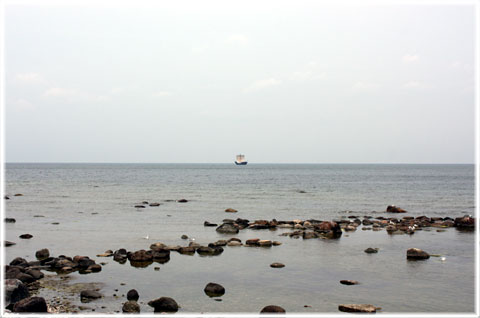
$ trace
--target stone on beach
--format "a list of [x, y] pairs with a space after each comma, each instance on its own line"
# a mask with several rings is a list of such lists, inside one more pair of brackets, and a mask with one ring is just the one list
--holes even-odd
[[207, 222], [209, 221], [205, 221], [204, 224], [204, 226], [209, 227], [214, 227], [218, 226], [218, 224]]
[[270, 264], [270, 267], [275, 268], [281, 268], [285, 267], [285, 265], [281, 263], [275, 262], [277, 263], [274, 263]]
[[132, 300], [134, 301], [138, 301], [139, 297], [139, 295], [137, 291], [138, 290], [132, 289], [128, 291], [127, 296], [127, 300], [132, 301]]
[[431, 256], [428, 253], [420, 249], [416, 248], [411, 248], [407, 250], [407, 259], [410, 260], [422, 260], [427, 259]]
[[125, 313], [140, 313], [140, 308], [139, 304], [135, 301], [130, 300], [126, 302], [125, 302], [122, 307], [122, 312]]
[[29, 297], [16, 302], [13, 308], [13, 312], [36, 313], [46, 313], [47, 311], [47, 305], [45, 299], [41, 297]]
[[236, 209], [230, 208], [228, 208], [224, 211], [227, 212], [233, 213], [238, 212]]
[[29, 239], [33, 237], [33, 235], [29, 234], [23, 234], [18, 237], [24, 239]]
[[377, 308], [374, 306], [370, 304], [342, 304], [338, 306], [339, 311], [346, 312], [356, 312], [371, 313], [375, 313]]
[[50, 255], [49, 250], [45, 248], [44, 249], [38, 250], [35, 254], [36, 258], [40, 260], [48, 258]]
[[11, 304], [12, 305], [25, 298], [30, 297], [30, 293], [29, 293], [28, 289], [24, 283], [18, 279], [5, 279], [4, 284], [4, 291], [5, 303], [7, 306]]
[[286, 313], [285, 309], [279, 306], [273, 305], [267, 305], [269, 306], [265, 306], [260, 312], [261, 313]]
[[84, 300], [97, 299], [103, 297], [102, 294], [95, 290], [83, 290], [82, 292], [81, 290], [80, 297], [83, 302]]
[[159, 298], [154, 300], [148, 301], [148, 305], [154, 308], [154, 312], [177, 312], [179, 307], [176, 301], [173, 299], [169, 297], [161, 297]]
[[340, 280], [340, 283], [346, 285], [355, 285], [359, 284], [359, 282], [354, 280]]
[[205, 294], [206, 294], [210, 297], [217, 297], [221, 296], [225, 294], [225, 288], [219, 284], [210, 282], [211, 283], [208, 283], [204, 289]]
[[370, 248], [365, 249], [364, 252], [369, 254], [374, 253], [378, 253], [379, 248], [374, 248], [368, 247]]

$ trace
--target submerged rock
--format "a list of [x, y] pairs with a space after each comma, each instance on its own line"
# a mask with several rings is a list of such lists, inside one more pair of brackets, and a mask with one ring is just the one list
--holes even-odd
[[368, 304], [342, 304], [338, 306], [339, 311], [346, 312], [356, 312], [371, 313], [375, 313], [376, 311], [376, 307], [372, 305]]
[[206, 294], [210, 297], [217, 297], [221, 296], [225, 294], [225, 288], [219, 284], [210, 282], [211, 283], [208, 283], [204, 289], [205, 294]]

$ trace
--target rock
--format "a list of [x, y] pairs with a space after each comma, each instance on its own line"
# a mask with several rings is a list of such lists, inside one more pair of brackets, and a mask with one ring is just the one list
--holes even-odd
[[83, 302], [83, 300], [97, 299], [102, 297], [102, 294], [94, 290], [83, 290], [82, 292], [81, 290], [80, 296]]
[[376, 311], [376, 307], [372, 305], [368, 304], [342, 304], [338, 306], [339, 311], [346, 312], [358, 312], [371, 313], [375, 313]]
[[144, 204], [148, 205], [150, 203], [147, 201], [142, 201], [142, 204]]
[[219, 240], [213, 243], [213, 245], [217, 247], [220, 246], [226, 246], [228, 242], [229, 241], [223, 240]]
[[9, 200], [10, 199], [6, 194], [4, 197], [5, 200]]
[[153, 253], [149, 251], [143, 250], [138, 250], [140, 251], [136, 251], [130, 255], [129, 260], [135, 262], [148, 262], [153, 260]]
[[17, 274], [15, 278], [20, 280], [24, 283], [27, 284], [31, 283], [35, 281], [35, 278], [32, 278], [34, 277], [28, 274], [20, 272], [20, 273]]
[[227, 212], [233, 213], [238, 212], [236, 209], [230, 208], [228, 208], [224, 211]]
[[4, 246], [6, 247], [14, 245], [16, 245], [16, 243], [9, 241], [4, 241]]
[[102, 270], [102, 266], [98, 264], [94, 264], [92, 265], [91, 265], [86, 269], [89, 270], [92, 272], [100, 272]]
[[44, 274], [39, 270], [33, 269], [29, 269], [25, 271], [25, 273], [31, 276], [35, 280], [36, 280], [40, 279], [44, 277]]
[[86, 269], [95, 264], [95, 261], [90, 259], [88, 256], [75, 256], [73, 260], [73, 261], [79, 265], [77, 266], [83, 269]]
[[138, 301], [139, 297], [139, 296], [138, 292], [134, 289], [132, 289], [128, 291], [127, 296], [127, 300], [132, 301]]
[[266, 247], [271, 247], [272, 245], [272, 241], [268, 240], [259, 240], [258, 243], [259, 246]]
[[124, 303], [122, 307], [122, 312], [125, 313], [140, 313], [140, 307], [136, 301], [128, 301]]
[[17, 266], [26, 267], [28, 266], [28, 262], [25, 259], [18, 257], [14, 259], [8, 264], [11, 266]]
[[386, 212], [397, 213], [406, 213], [407, 211], [399, 207], [397, 207], [394, 205], [390, 205], [388, 206], [387, 207]]
[[281, 268], [285, 267], [285, 265], [281, 263], [280, 263], [276, 262], [278, 263], [272, 263], [270, 266], [270, 267], [275, 268]]
[[19, 193], [15, 194], [14, 196], [18, 197], [19, 196], [23, 196], [23, 194]]
[[160, 206], [160, 203], [155, 203], [157, 202], [153, 203], [151, 203], [148, 205], [152, 207], [156, 207]]
[[431, 256], [428, 253], [420, 249], [416, 248], [411, 248], [407, 250], [407, 259], [410, 260], [422, 260], [427, 259]]
[[314, 225], [314, 230], [319, 233], [322, 234], [322, 237], [330, 239], [333, 239], [341, 237], [342, 233], [342, 232], [341, 228], [337, 222], [331, 222], [325, 221]]
[[282, 307], [274, 305], [269, 305], [265, 307], [259, 312], [262, 313], [286, 313], [285, 309], [282, 308]]
[[153, 250], [152, 256], [154, 261], [166, 261], [170, 259], [170, 250], [166, 249], [155, 249], [157, 250]]
[[355, 285], [359, 284], [359, 282], [354, 280], [340, 280], [340, 283], [346, 285]]
[[38, 250], [35, 254], [36, 258], [40, 260], [42, 260], [48, 258], [50, 255], [49, 250], [45, 248], [44, 249]]
[[28, 289], [25, 284], [21, 281], [17, 279], [5, 279], [4, 283], [4, 287], [5, 295], [4, 293], [5, 300], [5, 304], [7, 305], [11, 304], [12, 305], [21, 300], [26, 298], [30, 296]]
[[317, 236], [315, 232], [313, 231], [305, 231], [304, 233], [303, 231], [302, 238], [305, 239], [309, 239], [316, 238]]
[[155, 251], [156, 250], [164, 250], [166, 247], [166, 245], [162, 243], [158, 242], [156, 243], [154, 243], [150, 245], [150, 249]]
[[239, 231], [239, 229], [232, 224], [228, 223], [223, 223], [223, 224], [216, 228], [216, 231], [220, 233], [229, 234], [237, 234]]
[[179, 203], [186, 203], [189, 201], [185, 199], [181, 199], [176, 201]]
[[256, 246], [260, 245], [257, 243], [261, 240], [257, 238], [253, 239], [249, 239], [245, 241], [246, 246]]
[[204, 226], [209, 227], [214, 227], [218, 226], [218, 224], [207, 222], [209, 221], [205, 221], [204, 224]]
[[282, 244], [281, 242], [277, 241], [273, 241], [272, 244], [274, 246], [278, 246]]
[[16, 221], [16, 219], [12, 218], [6, 218], [4, 219], [5, 223], [15, 223]]
[[465, 217], [455, 218], [454, 222], [454, 226], [458, 228], [457, 229], [469, 230], [473, 230], [475, 226], [475, 219], [468, 215], [463, 216]]
[[38, 312], [45, 313], [47, 312], [47, 305], [45, 299], [41, 297], [29, 297], [16, 302], [13, 308], [13, 312], [38, 313]]
[[148, 302], [148, 305], [154, 308], [154, 312], [177, 312], [179, 307], [176, 301], [173, 299], [169, 297], [161, 297], [159, 298]]
[[243, 244], [241, 242], [235, 241], [231, 241], [227, 243], [227, 246], [242, 246]]
[[18, 237], [24, 239], [29, 239], [33, 237], [33, 235], [29, 234], [23, 234]]
[[370, 247], [364, 250], [365, 253], [370, 253], [368, 254], [373, 253], [378, 253], [379, 248], [372, 248]]
[[210, 282], [211, 283], [208, 283], [204, 289], [205, 294], [206, 294], [210, 297], [219, 297], [225, 294], [225, 288], [219, 284]]
[[184, 234], [184, 235], [181, 236], [181, 239], [188, 239], [188, 236]]
[[133, 207], [138, 208], [145, 208], [145, 206], [143, 205], [136, 205]]

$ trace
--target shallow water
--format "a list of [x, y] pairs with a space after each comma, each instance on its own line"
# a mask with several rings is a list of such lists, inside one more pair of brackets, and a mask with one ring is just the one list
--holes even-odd
[[[474, 165], [251, 165], [240, 167], [224, 164], [7, 164], [5, 188], [11, 199], [6, 201], [5, 217], [14, 217], [18, 222], [5, 225], [5, 239], [18, 244], [6, 249], [6, 263], [18, 255], [32, 261], [36, 250], [47, 247], [52, 255], [87, 255], [99, 262], [108, 262], [99, 273], [84, 275], [72, 273], [72, 282], [101, 282], [105, 284], [101, 291], [106, 297], [86, 305], [98, 312], [119, 311], [126, 298], [120, 296], [133, 287], [139, 292], [142, 312], [153, 312], [146, 304], [149, 300], [162, 296], [172, 297], [180, 304], [182, 312], [257, 312], [266, 305], [276, 304], [285, 308], [287, 312], [338, 312], [338, 303], [370, 303], [382, 308], [382, 312], [470, 312], [474, 311], [475, 234], [460, 232], [452, 228], [444, 232], [418, 231], [413, 235], [389, 235], [384, 231], [358, 231], [346, 233], [338, 240], [305, 240], [279, 236], [284, 230], [243, 230], [237, 235], [221, 235], [214, 228], [202, 226], [205, 220], [216, 223], [225, 218], [267, 219], [271, 220], [313, 219], [329, 220], [354, 215], [386, 216], [383, 212], [388, 204], [395, 204], [409, 211], [406, 215], [448, 216], [455, 217], [474, 213]], [[244, 240], [255, 237], [281, 241], [282, 245], [269, 248], [227, 247], [221, 255], [212, 257], [188, 256], [172, 252], [170, 262], [163, 264], [154, 263], [143, 269], [94, 256], [109, 249], [125, 248], [129, 250], [147, 249], [154, 242], [184, 245], [189, 243], [179, 237], [185, 234], [202, 244], [234, 236]], [[406, 248], [419, 247], [432, 254], [441, 254], [447, 258], [444, 262], [434, 256], [427, 261], [410, 262], [405, 259]], [[202, 290], [208, 282], [217, 282], [225, 287], [226, 293], [219, 302], [206, 296]], [[143, 201], [160, 202], [161, 206], [135, 210], [133, 206]], [[339, 284], [340, 279], [358, 280], [360, 285], [346, 286]], [[363, 252], [366, 247], [379, 247], [379, 253], [371, 255]], [[282, 262], [287, 266], [277, 270], [268, 266], [274, 262]], [[17, 237], [24, 233], [33, 234], [32, 240], [22, 240]], [[238, 209], [238, 213], [224, 213], [228, 207]], [[164, 202], [187, 198], [189, 203]], [[25, 196], [14, 197], [15, 192]]]

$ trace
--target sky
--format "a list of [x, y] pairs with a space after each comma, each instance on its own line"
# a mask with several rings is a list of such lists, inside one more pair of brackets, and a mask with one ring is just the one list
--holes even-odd
[[5, 85], [5, 162], [85, 162], [232, 163], [236, 154], [242, 153], [250, 163], [475, 163], [475, 8], [471, 5], [390, 4], [386, 5], [335, 5], [312, 1], [227, 1], [206, 0], [200, 1], [163, 1], [159, 3], [118, 5], [87, 2], [83, 5], [7, 5], [4, 10], [5, 56], [4, 67]]

